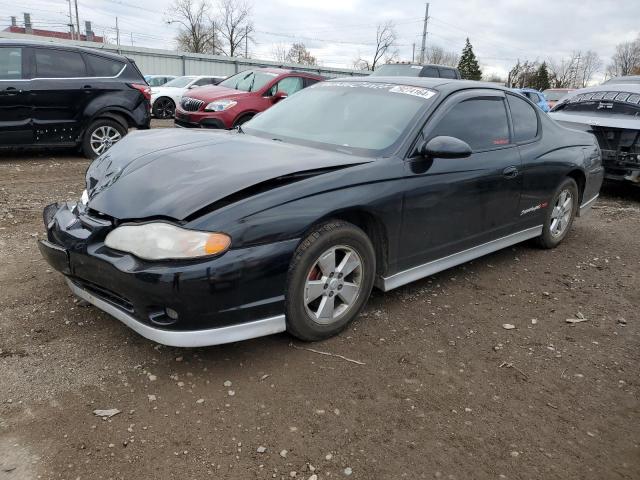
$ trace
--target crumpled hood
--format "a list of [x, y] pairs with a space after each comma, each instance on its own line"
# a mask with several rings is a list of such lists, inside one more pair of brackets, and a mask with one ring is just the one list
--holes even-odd
[[279, 177], [305, 171], [365, 163], [372, 159], [335, 152], [304, 147], [233, 132], [173, 129], [158, 129], [132, 132], [89, 166], [86, 175], [87, 190], [89, 195], [89, 208], [118, 219], [141, 219], [153, 217], [165, 217], [182, 220], [194, 212], [245, 188]]

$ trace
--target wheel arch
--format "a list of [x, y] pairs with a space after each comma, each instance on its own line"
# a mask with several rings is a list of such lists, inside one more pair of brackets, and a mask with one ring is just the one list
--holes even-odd
[[246, 110], [237, 115], [234, 119], [232, 125], [235, 127], [240, 120], [246, 117], [252, 118], [259, 112], [252, 110]]
[[579, 197], [578, 202], [578, 206], [582, 204], [583, 200], [583, 195], [585, 190], [586, 184], [586, 175], [582, 170], [578, 169], [574, 169], [567, 173], [567, 177], [571, 178], [575, 180], [578, 187], [578, 195]]
[[313, 230], [318, 224], [327, 222], [333, 220], [341, 220], [352, 224], [362, 229], [371, 241], [375, 252], [376, 262], [376, 276], [384, 275], [388, 269], [389, 253], [389, 249], [388, 232], [382, 220], [373, 213], [366, 209], [362, 208], [351, 208], [335, 211], [330, 213], [321, 218], [310, 227], [309, 231]]

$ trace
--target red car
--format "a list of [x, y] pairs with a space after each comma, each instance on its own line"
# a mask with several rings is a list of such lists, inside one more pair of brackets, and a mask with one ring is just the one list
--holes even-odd
[[308, 73], [276, 68], [262, 68], [243, 71], [226, 79], [215, 86], [206, 86], [190, 91], [182, 97], [175, 110], [175, 125], [181, 127], [230, 129], [237, 127], [251, 118], [256, 114], [265, 110], [282, 99], [306, 87], [323, 80], [321, 76]]

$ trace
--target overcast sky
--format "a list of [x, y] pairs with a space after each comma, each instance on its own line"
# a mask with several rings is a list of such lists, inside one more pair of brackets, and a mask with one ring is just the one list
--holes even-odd
[[[635, 39], [640, 33], [640, 0], [431, 0], [427, 44], [439, 45], [447, 49], [459, 52], [469, 36], [484, 73], [496, 73], [504, 77], [517, 59], [542, 60], [566, 56], [573, 50], [595, 50], [607, 64], [617, 43]], [[253, 19], [256, 31], [254, 44], [250, 46], [251, 55], [258, 58], [271, 58], [274, 44], [289, 44], [294, 41], [303, 42], [322, 65], [350, 67], [357, 56], [370, 56], [374, 47], [376, 24], [390, 20], [396, 22], [400, 57], [405, 60], [411, 60], [413, 42], [420, 48], [425, 2], [416, 0], [253, 0]], [[119, 17], [121, 43], [158, 48], [175, 49], [175, 28], [163, 22], [172, 0], [78, 0], [80, 21], [92, 20], [96, 34], [114, 38], [115, 16]], [[21, 23], [22, 12], [30, 12], [35, 27], [63, 30], [68, 22], [68, 4], [66, 0], [27, 0], [21, 4], [8, 0], [0, 0], [0, 28], [7, 26], [11, 15], [18, 16]]]

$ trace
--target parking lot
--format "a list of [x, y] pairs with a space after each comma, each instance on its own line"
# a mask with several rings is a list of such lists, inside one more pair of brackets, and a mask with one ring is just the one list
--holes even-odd
[[[59, 274], [53, 272], [37, 252], [36, 237], [43, 235], [42, 208], [53, 201], [79, 198], [88, 161], [71, 151], [4, 154], [0, 166], [0, 479], [219, 479], [276, 478], [323, 479], [338, 478], [379, 479], [419, 478], [640, 479], [640, 315], [640, 241], [640, 189], [607, 184], [590, 216], [577, 219], [569, 238], [555, 250], [545, 251], [528, 244], [519, 245], [385, 294], [376, 291], [360, 318], [342, 335], [320, 343], [303, 344], [284, 334], [218, 347], [182, 350], [154, 345], [94, 307], [78, 305]], [[121, 412], [105, 421], [92, 414], [95, 409], [117, 409]]]

